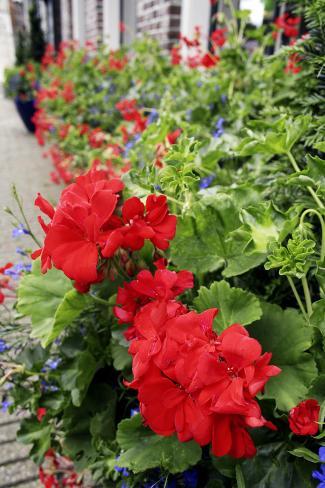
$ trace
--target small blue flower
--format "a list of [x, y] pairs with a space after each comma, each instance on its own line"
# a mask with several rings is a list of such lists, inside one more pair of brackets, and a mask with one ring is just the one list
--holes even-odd
[[130, 413], [130, 417], [132, 417], [136, 415], [140, 412], [139, 407], [135, 408], [131, 408]]
[[16, 227], [12, 230], [12, 237], [15, 238], [20, 237], [22, 235], [29, 235], [30, 233], [22, 224], [18, 224], [20, 225]]
[[197, 87], [202, 87], [203, 83], [200, 79], [198, 82], [197, 80]]
[[188, 109], [186, 112], [186, 119], [187, 121], [191, 121], [192, 113], [192, 109]]
[[20, 247], [16, 247], [16, 253], [21, 255], [24, 256], [28, 256], [28, 254], [24, 249]]
[[6, 413], [8, 409], [12, 404], [13, 406], [13, 401], [5, 400], [3, 400], [1, 406], [1, 412]]
[[10, 346], [2, 339], [0, 339], [0, 353], [7, 352], [5, 351], [10, 350], [11, 346]]
[[155, 185], [154, 187], [157, 191], [162, 192], [162, 189], [160, 185]]
[[14, 388], [14, 384], [10, 382], [6, 382], [4, 386], [4, 389], [7, 391], [12, 390], [10, 389]]
[[183, 476], [185, 485], [186, 488], [197, 488], [198, 484], [198, 472], [194, 467], [193, 469], [189, 469], [183, 472]]
[[56, 392], [60, 389], [58, 387], [45, 381], [46, 380], [42, 380], [41, 383], [42, 388], [44, 392]]
[[224, 94], [221, 95], [221, 100], [222, 104], [226, 104], [227, 100], [227, 96]]
[[19, 279], [22, 272], [30, 272], [32, 268], [32, 265], [28, 263], [29, 264], [26, 264], [21, 262], [16, 264], [10, 268], [6, 269], [4, 272], [5, 275], [9, 276], [15, 280], [17, 280]]
[[[321, 464], [319, 469], [318, 471], [316, 470], [312, 472], [312, 477], [315, 479], [319, 480], [320, 482], [317, 486], [317, 488], [325, 488], [325, 464]], [[325, 462], [325, 447], [320, 447], [319, 452], [319, 457], [321, 462]]]
[[49, 132], [52, 134], [55, 134], [56, 132], [56, 127], [52, 126], [49, 128]]
[[319, 451], [319, 455], [320, 461], [325, 463], [325, 447], [320, 447]]
[[218, 138], [222, 136], [224, 132], [223, 123], [224, 125], [224, 120], [221, 116], [216, 123], [215, 127], [217, 130], [213, 133], [213, 137], [216, 138]]
[[147, 124], [150, 124], [156, 121], [158, 117], [158, 112], [154, 109], [152, 109], [147, 119]]
[[57, 358], [55, 359], [48, 359], [45, 363], [43, 369], [42, 367], [42, 372], [46, 372], [50, 370], [54, 370], [57, 369], [57, 368], [61, 362], [61, 358]]
[[100, 111], [98, 107], [94, 106], [93, 106], [89, 108], [89, 112], [93, 115], [98, 115], [96, 114], [100, 113]]
[[199, 183], [199, 188], [201, 189], [205, 189], [209, 187], [214, 180], [215, 176], [216, 175], [209, 175], [209, 176], [202, 178]]
[[[129, 470], [128, 472], [127, 468], [120, 467], [116, 465], [115, 464], [114, 469], [115, 471], [119, 473], [121, 473], [122, 476], [127, 477], [129, 476]], [[117, 455], [116, 460], [118, 460], [120, 456], [118, 456]]]

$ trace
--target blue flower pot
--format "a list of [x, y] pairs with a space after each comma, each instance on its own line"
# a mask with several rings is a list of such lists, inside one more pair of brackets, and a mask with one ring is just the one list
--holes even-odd
[[15, 101], [16, 108], [26, 128], [29, 132], [34, 133], [35, 131], [35, 126], [33, 122], [32, 123], [32, 118], [35, 112], [35, 103], [34, 99], [25, 101], [16, 96]]

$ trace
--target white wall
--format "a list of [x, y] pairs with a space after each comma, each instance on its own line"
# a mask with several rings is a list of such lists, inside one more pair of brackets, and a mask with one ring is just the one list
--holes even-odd
[[120, 48], [120, 33], [119, 29], [120, 17], [120, 0], [103, 0], [103, 42], [109, 45], [110, 48], [114, 50]]
[[4, 78], [4, 69], [14, 64], [15, 57], [14, 52], [14, 43], [11, 20], [9, 10], [9, 0], [1, 0], [0, 3], [0, 83], [2, 83]]
[[207, 47], [208, 43], [208, 39], [210, 26], [210, 13], [211, 7], [210, 0], [182, 0], [181, 21], [181, 34], [191, 38], [193, 37], [194, 29], [197, 25], [201, 27], [203, 46]]

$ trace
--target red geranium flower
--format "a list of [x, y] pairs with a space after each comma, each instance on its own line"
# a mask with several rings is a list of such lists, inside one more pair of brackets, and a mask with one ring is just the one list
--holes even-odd
[[319, 418], [320, 406], [317, 400], [312, 399], [308, 399], [299, 403], [296, 407], [292, 408], [289, 413], [289, 426], [293, 433], [304, 436], [309, 435], [317, 435], [319, 428], [318, 422]]
[[264, 419], [255, 397], [262, 389], [270, 377], [279, 374], [280, 369], [269, 364], [272, 355], [268, 353], [262, 355], [261, 346], [242, 326], [235, 324], [228, 328], [219, 337], [211, 328], [217, 309], [211, 309], [199, 314], [178, 309], [179, 304], [174, 301], [158, 301], [144, 305], [136, 315], [133, 324], [136, 331], [136, 338], [132, 341], [129, 350], [133, 357], [133, 367], [134, 381], [128, 385], [137, 389], [141, 412], [147, 425], [159, 435], [170, 435], [175, 432], [181, 442], [193, 439], [201, 445], [212, 443], [212, 451], [217, 456], [230, 455], [237, 458], [254, 456], [256, 450], [247, 429], [264, 426], [275, 429], [274, 425]]
[[220, 29], [216, 29], [211, 35], [211, 40], [213, 43], [219, 47], [221, 47], [225, 44], [226, 40], [226, 38], [225, 34], [227, 31], [227, 29], [225, 28], [218, 28]]
[[300, 17], [290, 17], [289, 13], [285, 13], [284, 15], [278, 17], [275, 22], [274, 24], [276, 28], [283, 31], [285, 35], [286, 36], [290, 38], [293, 37], [297, 37], [299, 32], [297, 28], [297, 27], [300, 23], [301, 19]]
[[125, 282], [123, 288], [119, 287], [116, 302], [119, 306], [114, 307], [114, 314], [119, 319], [119, 323], [131, 323], [139, 309], [145, 304], [155, 300], [164, 301], [172, 300], [182, 293], [187, 289], [193, 288], [194, 282], [192, 273], [185, 271], [176, 272], [164, 269], [158, 269], [153, 276], [149, 270], [143, 270], [138, 274], [136, 279], [128, 283]]

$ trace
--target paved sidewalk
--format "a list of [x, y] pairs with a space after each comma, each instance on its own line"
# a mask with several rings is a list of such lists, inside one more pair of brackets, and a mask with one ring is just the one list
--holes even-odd
[[[34, 243], [26, 238], [22, 241], [13, 240], [11, 235], [12, 229], [10, 218], [2, 209], [6, 206], [16, 210], [11, 195], [10, 187], [12, 183], [16, 184], [17, 189], [23, 200], [26, 215], [32, 228], [41, 239], [42, 234], [37, 221], [38, 212], [34, 207], [34, 200], [38, 191], [51, 200], [55, 202], [60, 189], [51, 183], [48, 176], [51, 169], [51, 164], [49, 160], [42, 157], [43, 149], [39, 147], [33, 135], [27, 133], [16, 111], [12, 101], [4, 99], [0, 85], [0, 172], [1, 176], [0, 183], [0, 267], [8, 261], [17, 262], [21, 259], [16, 252], [16, 246], [28, 246], [35, 248]], [[21, 445], [15, 441], [15, 435], [19, 425], [19, 420], [14, 415], [10, 416], [0, 412], [0, 448], [1, 452], [0, 467], [0, 488], [8, 488], [16, 486], [20, 488], [33, 488], [40, 487], [39, 483], [35, 480], [38, 476], [36, 466], [28, 457], [29, 447]]]
[[[34, 136], [26, 131], [15, 109], [14, 103], [10, 100], [4, 99], [1, 92], [0, 97], [0, 169], [1, 173], [0, 186], [0, 264], [9, 261], [17, 262], [19, 257], [15, 252], [18, 243], [11, 238], [12, 227], [10, 223], [10, 217], [2, 210], [6, 205], [15, 210], [14, 202], [11, 196], [11, 186], [14, 182], [23, 201], [25, 212], [32, 228], [38, 236], [43, 237], [37, 221], [38, 213], [34, 206], [34, 202], [37, 192], [41, 192], [49, 200], [55, 201], [60, 189], [50, 181], [49, 176], [51, 169], [51, 164], [49, 160], [42, 157], [44, 149], [39, 146]], [[32, 240], [28, 245], [33, 246]]]

